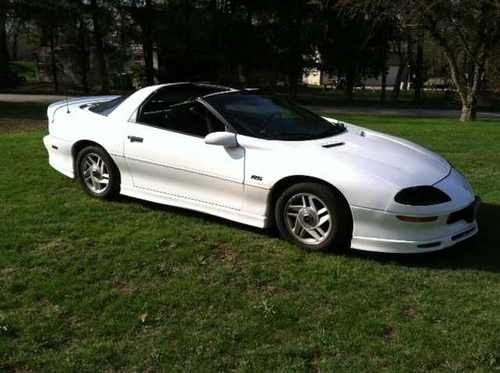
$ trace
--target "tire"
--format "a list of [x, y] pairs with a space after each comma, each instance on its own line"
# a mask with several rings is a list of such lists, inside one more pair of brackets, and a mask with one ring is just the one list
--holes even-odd
[[288, 187], [277, 200], [274, 213], [277, 227], [282, 237], [307, 251], [323, 251], [330, 250], [341, 251], [350, 247], [352, 236], [352, 219], [348, 203], [332, 188], [323, 184], [311, 182], [305, 182]]
[[120, 174], [118, 169], [112, 159], [104, 149], [98, 146], [90, 146], [81, 150], [78, 154], [76, 163], [77, 169], [77, 176], [84, 190], [92, 197], [107, 200], [115, 198], [119, 194], [120, 186]]

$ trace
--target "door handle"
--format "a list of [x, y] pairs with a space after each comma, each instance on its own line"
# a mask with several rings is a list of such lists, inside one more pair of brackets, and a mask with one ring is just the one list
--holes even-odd
[[143, 143], [144, 139], [140, 137], [132, 136], [128, 136], [129, 141], [133, 143], [135, 142], [139, 143]]

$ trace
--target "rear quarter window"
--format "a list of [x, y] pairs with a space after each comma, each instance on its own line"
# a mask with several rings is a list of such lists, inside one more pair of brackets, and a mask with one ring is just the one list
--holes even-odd
[[95, 113], [105, 116], [107, 116], [113, 112], [128, 96], [121, 96], [116, 98], [109, 101], [98, 103], [89, 108], [89, 110]]

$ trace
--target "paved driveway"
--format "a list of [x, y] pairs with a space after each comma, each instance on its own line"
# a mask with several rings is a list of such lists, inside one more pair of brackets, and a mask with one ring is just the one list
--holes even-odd
[[30, 103], [51, 103], [57, 101], [62, 100], [66, 98], [66, 96], [56, 95], [41, 95], [19, 94], [4, 94], [0, 93], [0, 102], [10, 102], [23, 103], [21, 102]]

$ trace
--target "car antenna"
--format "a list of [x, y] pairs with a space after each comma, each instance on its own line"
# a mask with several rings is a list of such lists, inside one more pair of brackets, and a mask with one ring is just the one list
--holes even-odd
[[70, 112], [69, 107], [69, 98], [67, 90], [66, 91], [66, 102], [67, 114], [71, 113]]

